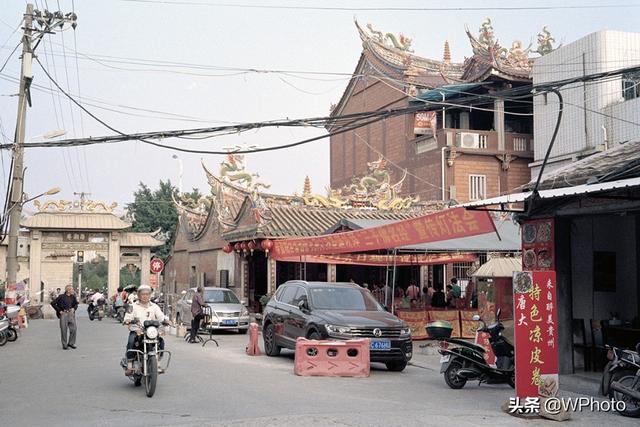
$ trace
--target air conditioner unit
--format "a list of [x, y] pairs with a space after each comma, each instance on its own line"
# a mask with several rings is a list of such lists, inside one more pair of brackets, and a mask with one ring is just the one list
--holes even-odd
[[462, 132], [460, 135], [460, 144], [461, 148], [479, 148], [479, 134], [473, 133]]

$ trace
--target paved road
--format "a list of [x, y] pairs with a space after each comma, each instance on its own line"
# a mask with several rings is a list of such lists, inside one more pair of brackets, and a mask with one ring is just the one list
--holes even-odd
[[[513, 394], [508, 386], [469, 385], [462, 390], [449, 390], [438, 372], [437, 357], [419, 356], [422, 367], [410, 366], [402, 373], [389, 373], [381, 365], [367, 379], [296, 377], [293, 373], [292, 353], [282, 358], [250, 357], [243, 354], [247, 338], [230, 333], [217, 335], [221, 347], [190, 345], [174, 337], [167, 337], [167, 347], [175, 353], [169, 372], [160, 376], [156, 395], [149, 399], [125, 377], [118, 363], [122, 356], [126, 337], [126, 329], [111, 319], [91, 323], [83, 316], [79, 321], [78, 350], [62, 351], [56, 322], [51, 320], [34, 320], [17, 342], [0, 348], [0, 379], [2, 424], [8, 426], [205, 426], [296, 426], [313, 424], [319, 426], [472, 426], [543, 425], [542, 421], [521, 420], [502, 413], [499, 406]], [[610, 414], [576, 414], [570, 425], [597, 426], [608, 424], [637, 426], [637, 421]]]

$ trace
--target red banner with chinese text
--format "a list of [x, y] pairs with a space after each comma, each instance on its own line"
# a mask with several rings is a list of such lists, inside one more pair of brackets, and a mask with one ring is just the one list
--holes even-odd
[[516, 396], [521, 398], [543, 396], [555, 396], [558, 390], [557, 316], [556, 283], [556, 276], [555, 271], [522, 271], [514, 274], [513, 284], [514, 288], [515, 363], [516, 371]]
[[491, 366], [496, 367], [496, 357], [491, 346], [490, 339], [490, 334], [485, 332], [476, 331], [475, 340], [475, 344], [482, 346], [485, 350], [484, 357], [485, 361]]
[[416, 265], [432, 265], [462, 262], [472, 262], [476, 260], [476, 256], [470, 253], [452, 254], [414, 254], [388, 255], [368, 254], [346, 254], [330, 255], [308, 256], [310, 255], [284, 257], [277, 255], [271, 257], [277, 261], [288, 262], [298, 262], [348, 265], [384, 266], [393, 265], [399, 266]]
[[489, 212], [467, 210], [463, 207], [459, 207], [425, 215], [415, 218], [377, 227], [322, 236], [278, 240], [274, 241], [273, 256], [278, 257], [285, 257], [307, 255], [319, 255], [360, 252], [405, 246], [414, 244], [434, 242], [495, 232], [495, 227]]

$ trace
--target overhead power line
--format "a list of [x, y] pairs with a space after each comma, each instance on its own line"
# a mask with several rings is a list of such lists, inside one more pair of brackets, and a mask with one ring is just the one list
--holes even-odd
[[[46, 147], [81, 146], [105, 143], [114, 143], [132, 140], [137, 140], [150, 145], [183, 152], [201, 154], [227, 154], [227, 151], [192, 149], [161, 144], [150, 140], [182, 136], [237, 132], [266, 127], [303, 126], [320, 126], [339, 125], [338, 130], [316, 137], [280, 146], [237, 151], [240, 153], [250, 153], [279, 150], [293, 147], [305, 144], [362, 127], [385, 118], [432, 109], [441, 108], [450, 103], [428, 102], [428, 106], [420, 104], [404, 108], [357, 113], [336, 117], [326, 117], [292, 120], [279, 120], [204, 128], [127, 134], [114, 128], [90, 112], [60, 87], [39, 60], [35, 58], [46, 75], [60, 91], [86, 113], [103, 125], [117, 134], [109, 136], [94, 138], [84, 138], [43, 143], [27, 143], [24, 147]], [[640, 71], [639, 66], [571, 78], [532, 86], [525, 86], [496, 93], [494, 96], [521, 97], [531, 93], [538, 94], [549, 92], [564, 86], [585, 81], [590, 81], [609, 78], [621, 74]], [[459, 99], [456, 106], [470, 105], [481, 100], [487, 100], [482, 94]], [[3, 144], [0, 149], [11, 147]]]
[[540, 11], [557, 10], [594, 9], [627, 8], [635, 8], [640, 7], [638, 4], [608, 4], [586, 5], [560, 5], [538, 6], [504, 6], [448, 7], [351, 7], [317, 6], [301, 6], [279, 5], [255, 4], [223, 3], [214, 3], [178, 0], [119, 0], [123, 2], [174, 5], [184, 5], [225, 8], [262, 9], [293, 10], [324, 11], [346, 11], [350, 12], [365, 11], [380, 11], [384, 12], [395, 11], [406, 12], [417, 11], [430, 11], [434, 12], [441, 11], [517, 11], [536, 10]]

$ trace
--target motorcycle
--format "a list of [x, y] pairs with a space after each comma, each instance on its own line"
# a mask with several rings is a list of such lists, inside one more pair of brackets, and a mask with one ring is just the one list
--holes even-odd
[[607, 345], [607, 357], [608, 361], [604, 368], [601, 383], [600, 393], [604, 396], [608, 396], [610, 398], [614, 398], [614, 392], [611, 388], [611, 384], [625, 376], [634, 375], [637, 370], [635, 364], [640, 363], [640, 342], [636, 347], [636, 351], [629, 350]]
[[13, 342], [18, 339], [17, 324], [16, 316], [18, 315], [20, 308], [19, 306], [9, 306], [5, 308], [5, 313], [0, 319], [0, 346], [6, 345], [6, 342]]
[[95, 306], [92, 306], [89, 311], [89, 319], [92, 321], [97, 318], [100, 322], [102, 319], [105, 315], [105, 309], [106, 301], [104, 298], [100, 298]]
[[[626, 375], [611, 383], [610, 387], [613, 391], [613, 400], [620, 401], [626, 403], [621, 407], [616, 406], [616, 409], [621, 415], [631, 417], [640, 417], [640, 358], [636, 353], [631, 361], [631, 358], [627, 358], [625, 362], [630, 368], [635, 369], [635, 373], [630, 375]], [[640, 343], [635, 349], [640, 350]]]
[[[159, 350], [159, 344], [160, 336], [162, 332], [161, 323], [156, 320], [146, 320], [141, 324], [136, 318], [129, 326], [129, 330], [137, 333], [136, 348], [128, 351], [135, 353], [135, 358], [133, 362], [133, 369], [128, 378], [134, 382], [135, 386], [140, 386], [144, 382], [145, 390], [147, 397], [153, 397], [156, 388], [158, 375], [165, 372], [168, 369], [171, 357], [171, 352], [164, 350]], [[165, 367], [159, 369], [159, 360], [163, 359], [165, 355], [168, 356]], [[127, 367], [127, 359], [125, 353], [125, 358], [122, 359], [121, 366], [126, 369]]]
[[[461, 389], [468, 380], [477, 380], [481, 383], [493, 384], [502, 383], [507, 383], [515, 389], [515, 361], [514, 346], [501, 335], [504, 327], [500, 320], [501, 309], [497, 310], [495, 323], [488, 326], [477, 314], [472, 319], [483, 324], [477, 331], [488, 333], [491, 347], [496, 357], [496, 368], [490, 366], [484, 358], [486, 350], [480, 346], [460, 339], [448, 338], [441, 340], [439, 352], [442, 356], [440, 373], [444, 375], [445, 382], [451, 389]], [[455, 347], [450, 347], [451, 343]]]
[[115, 312], [114, 310], [116, 320], [120, 323], [122, 323], [124, 319], [124, 317], [126, 313], [126, 307], [124, 306], [115, 306]]

